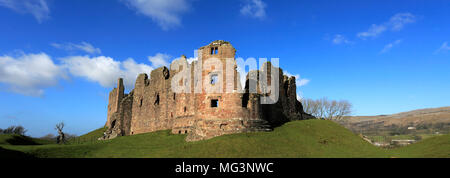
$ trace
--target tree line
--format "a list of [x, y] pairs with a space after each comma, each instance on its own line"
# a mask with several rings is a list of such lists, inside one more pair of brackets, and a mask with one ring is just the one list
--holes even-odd
[[5, 129], [1, 129], [0, 127], [0, 134], [13, 134], [22, 135], [24, 136], [27, 130], [22, 126], [11, 126]]

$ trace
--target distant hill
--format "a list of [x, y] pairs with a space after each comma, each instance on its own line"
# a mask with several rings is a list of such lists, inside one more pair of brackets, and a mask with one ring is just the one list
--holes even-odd
[[102, 135], [102, 128], [82, 136], [84, 141], [76, 142], [66, 145], [56, 145], [56, 144], [29, 146], [6, 145], [0, 144], [4, 153], [15, 152], [41, 158], [71, 158], [98, 157], [102, 158], [115, 157], [131, 157], [135, 158], [146, 157], [168, 157], [183, 158], [187, 157], [238, 158], [249, 158], [274, 157], [278, 158], [313, 157], [407, 157], [450, 157], [450, 142], [449, 135], [426, 139], [415, 144], [398, 149], [388, 150], [376, 147], [365, 141], [359, 136], [332, 121], [320, 120], [306, 120], [289, 122], [271, 132], [244, 133], [220, 136], [212, 139], [195, 142], [187, 142], [183, 139], [187, 136], [170, 134], [170, 130], [120, 137], [111, 140], [103, 141], [94, 140]]
[[374, 132], [404, 132], [408, 132], [408, 127], [411, 129], [409, 132], [425, 133], [449, 133], [450, 129], [450, 107], [442, 107], [440, 108], [435, 108], [423, 109], [389, 115], [367, 116], [354, 116], [346, 117], [341, 121], [337, 122], [341, 124], [357, 133], [361, 132], [365, 132], [366, 134], [370, 134]]

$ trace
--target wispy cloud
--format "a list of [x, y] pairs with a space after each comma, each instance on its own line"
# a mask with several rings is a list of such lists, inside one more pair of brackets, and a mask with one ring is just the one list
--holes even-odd
[[53, 43], [50, 45], [56, 48], [61, 49], [68, 51], [77, 51], [75, 50], [83, 51], [90, 54], [100, 54], [101, 52], [102, 51], [98, 48], [95, 48], [92, 44], [85, 42], [81, 42], [80, 44], [68, 43], [61, 44], [57, 43]]
[[57, 85], [59, 79], [67, 79], [67, 76], [65, 72], [60, 66], [56, 65], [48, 55], [44, 53], [40, 53], [38, 54], [22, 54], [16, 57], [12, 56], [0, 56], [0, 83], [4, 83], [8, 88], [8, 90], [12, 92], [30, 96], [36, 96], [38, 97], [44, 95], [44, 89], [50, 87]]
[[379, 25], [373, 24], [372, 25], [368, 30], [368, 31], [365, 32], [361, 32], [357, 34], [358, 37], [363, 38], [371, 37], [375, 37], [382, 33], [386, 31], [387, 27], [383, 25]]
[[266, 17], [266, 9], [267, 5], [261, 0], [245, 0], [246, 2], [240, 11], [241, 14], [247, 16], [254, 18], [263, 19]]
[[450, 51], [450, 46], [449, 46], [447, 41], [443, 43], [440, 48], [435, 51], [434, 54], [438, 54], [437, 53]]
[[417, 18], [416, 17], [416, 16], [410, 13], [398, 13], [393, 16], [388, 23], [388, 25], [392, 30], [397, 31], [401, 30], [406, 24], [415, 23]]
[[393, 42], [386, 45], [385, 46], [380, 52], [380, 54], [387, 53], [389, 51], [395, 46], [401, 43], [402, 40], [397, 40]]
[[294, 75], [286, 71], [283, 73], [289, 77], [294, 76], [296, 79], [296, 83], [297, 87], [299, 87], [307, 85], [310, 81], [309, 79], [301, 78], [299, 74], [296, 74]]
[[171, 56], [166, 54], [160, 53], [158, 53], [154, 56], [149, 56], [148, 59], [152, 64], [152, 67], [155, 68], [161, 67], [164, 66], [169, 66], [170, 61], [171, 57]]
[[372, 24], [370, 28], [367, 31], [358, 33], [357, 36], [360, 38], [365, 39], [369, 37], [376, 37], [388, 30], [397, 31], [401, 31], [399, 30], [403, 29], [406, 24], [410, 24], [416, 22], [417, 18], [416, 16], [410, 13], [397, 13], [389, 19], [390, 20], [379, 25], [375, 24]]
[[353, 42], [350, 41], [345, 37], [342, 35], [338, 34], [336, 35], [335, 36], [332, 41], [333, 43], [334, 44], [338, 44], [336, 45], [343, 44], [349, 44]]
[[0, 6], [6, 7], [11, 9], [19, 13], [26, 14], [30, 14], [34, 16], [39, 23], [49, 18], [50, 10], [47, 4], [46, 0], [0, 0]]
[[151, 18], [154, 21], [164, 30], [168, 30], [181, 25], [181, 15], [187, 12], [191, 7], [188, 0], [122, 0], [128, 7], [134, 10], [138, 13]]

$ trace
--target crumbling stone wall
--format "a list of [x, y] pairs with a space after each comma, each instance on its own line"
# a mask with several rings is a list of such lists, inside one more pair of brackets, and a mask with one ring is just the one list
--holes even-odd
[[107, 114], [107, 118], [106, 127], [111, 127], [110, 123], [111, 124], [112, 123], [111, 118], [113, 114], [119, 111], [120, 103], [124, 95], [124, 90], [123, 79], [120, 78], [118, 81], [117, 86], [118, 84], [117, 88], [114, 88], [109, 94], [109, 98]]
[[[269, 62], [264, 65], [268, 70], [264, 70], [270, 77], [271, 69], [279, 70], [279, 100], [274, 104], [262, 105], [260, 100], [261, 92], [257, 85], [258, 93], [249, 93], [249, 75], [258, 75], [260, 71], [250, 71], [247, 77], [247, 86], [241, 87], [239, 80], [239, 74], [236, 68], [236, 61], [226, 59], [234, 59], [236, 50], [229, 42], [219, 40], [199, 49], [201, 60], [188, 64], [185, 55], [173, 62], [170, 67], [160, 67], [151, 72], [150, 77], [146, 74], [140, 74], [137, 78], [134, 89], [128, 95], [124, 94], [123, 79], [118, 79], [118, 87], [112, 90], [110, 94], [108, 109], [108, 116], [106, 125], [109, 129], [102, 139], [108, 139], [123, 135], [130, 135], [171, 129], [173, 134], [188, 134], [186, 141], [196, 141], [226, 134], [246, 132], [269, 131], [275, 127], [289, 121], [310, 118], [303, 111], [301, 104], [297, 99], [295, 77], [286, 77], [280, 68], [273, 68]], [[190, 78], [189, 82], [183, 79], [171, 83], [175, 75], [183, 71], [183, 66], [188, 73], [182, 74]], [[186, 93], [175, 93], [172, 89], [173, 84], [181, 86], [190, 91]], [[203, 81], [198, 81], [195, 76], [196, 72], [200, 72]], [[195, 86], [201, 84], [200, 93], [195, 93]], [[217, 78], [217, 84], [209, 83], [213, 76]], [[211, 93], [205, 92], [210, 90], [218, 91]], [[214, 59], [221, 62], [214, 64]], [[272, 82], [269, 77], [268, 84]], [[230, 78], [233, 81], [225, 81]], [[246, 93], [238, 92], [242, 90]]]
[[132, 115], [133, 97], [134, 92], [133, 91], [129, 93], [131, 94], [126, 95], [121, 102], [120, 112], [120, 128], [122, 131], [121, 135], [130, 135], [131, 131], [131, 125]]

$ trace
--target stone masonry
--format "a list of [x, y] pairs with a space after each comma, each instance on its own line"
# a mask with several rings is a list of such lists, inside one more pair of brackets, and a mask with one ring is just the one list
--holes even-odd
[[[106, 124], [107, 130], [101, 139], [110, 139], [120, 136], [131, 135], [170, 129], [173, 134], [187, 134], [186, 141], [194, 141], [206, 139], [226, 134], [261, 131], [270, 131], [275, 127], [292, 120], [310, 119], [312, 116], [303, 112], [303, 107], [297, 99], [295, 77], [287, 77], [280, 68], [273, 67], [269, 61], [262, 67], [268, 69], [266, 73], [270, 74], [271, 70], [279, 70], [279, 98], [275, 104], [261, 104], [260, 96], [264, 95], [259, 90], [255, 93], [249, 92], [250, 75], [258, 75], [260, 71], [250, 71], [247, 76], [246, 86], [242, 87], [240, 83], [235, 60], [225, 60], [235, 58], [235, 49], [228, 41], [217, 40], [199, 49], [199, 56], [202, 60], [195, 61], [189, 64], [184, 56], [172, 62], [170, 69], [164, 66], [151, 71], [150, 77], [145, 73], [138, 76], [133, 90], [128, 94], [124, 93], [123, 79], [118, 79], [118, 86], [110, 92]], [[172, 85], [178, 85], [183, 92], [172, 92]], [[212, 58], [222, 62], [223, 66], [211, 63]], [[201, 75], [201, 82], [196, 75]], [[224, 70], [216, 70], [221, 66]], [[213, 83], [213, 79], [220, 83]], [[218, 92], [206, 92], [212, 90]], [[186, 80], [187, 76], [191, 80]]]

